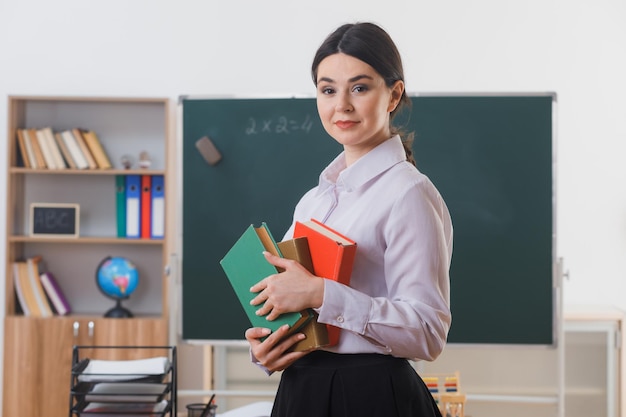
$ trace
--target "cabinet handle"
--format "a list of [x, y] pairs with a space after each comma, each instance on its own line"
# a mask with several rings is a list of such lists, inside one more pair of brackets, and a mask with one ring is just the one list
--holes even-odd
[[75, 338], [77, 338], [79, 334], [79, 331], [80, 325], [78, 321], [74, 321], [73, 324], [73, 334]]
[[95, 325], [93, 321], [89, 321], [88, 324], [88, 335], [90, 339], [92, 339], [94, 335], [94, 329]]

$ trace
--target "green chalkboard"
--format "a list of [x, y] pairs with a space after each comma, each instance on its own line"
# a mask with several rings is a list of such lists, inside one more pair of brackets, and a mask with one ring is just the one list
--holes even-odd
[[[553, 110], [555, 98], [553, 94], [501, 95], [419, 95], [412, 97], [412, 112], [399, 118], [405, 129], [415, 133], [414, 152], [419, 169], [433, 180], [449, 206], [454, 226], [454, 250], [451, 271], [451, 300], [453, 321], [449, 336], [449, 343], [483, 344], [554, 345], [555, 301], [553, 285]], [[181, 101], [183, 130], [183, 196], [182, 303], [183, 339], [216, 341], [241, 340], [248, 322], [218, 262], [248, 225], [265, 221], [278, 239], [290, 225], [293, 207], [304, 192], [316, 185], [319, 173], [342, 150], [322, 129], [313, 98], [215, 99], [182, 97]], [[195, 147], [196, 140], [208, 135], [223, 157], [217, 164], [208, 164]]]

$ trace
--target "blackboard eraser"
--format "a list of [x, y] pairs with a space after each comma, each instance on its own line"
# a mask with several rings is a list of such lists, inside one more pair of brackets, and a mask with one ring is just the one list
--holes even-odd
[[212, 166], [217, 164], [221, 160], [222, 156], [218, 149], [215, 147], [214, 143], [210, 140], [208, 136], [205, 136], [196, 141], [195, 145], [201, 155], [205, 160], [208, 164]]

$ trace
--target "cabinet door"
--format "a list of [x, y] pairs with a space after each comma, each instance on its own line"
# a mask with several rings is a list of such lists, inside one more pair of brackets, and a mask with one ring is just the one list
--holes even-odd
[[39, 333], [40, 319], [12, 316], [5, 319], [4, 347], [4, 383], [3, 416], [11, 416], [32, 417], [44, 415], [39, 410], [42, 384], [39, 377], [40, 373], [41, 363], [39, 352], [41, 344]]
[[10, 316], [5, 319], [5, 344], [3, 416], [38, 417], [45, 415], [51, 417], [67, 417], [69, 413], [72, 354], [73, 345], [91, 344], [88, 332], [90, 320], [80, 320], [68, 317], [34, 318], [19, 316]]
[[43, 343], [41, 351], [41, 391], [37, 398], [41, 405], [41, 415], [56, 417], [65, 417], [69, 415], [69, 406], [71, 379], [72, 353], [73, 345], [84, 343], [86, 325], [80, 320], [67, 317], [54, 317], [41, 320], [40, 332]]

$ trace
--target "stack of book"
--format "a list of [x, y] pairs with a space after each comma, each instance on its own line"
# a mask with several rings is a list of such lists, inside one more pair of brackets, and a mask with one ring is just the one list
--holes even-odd
[[50, 317], [54, 315], [68, 315], [71, 311], [71, 307], [60, 286], [52, 272], [42, 269], [42, 256], [37, 256], [23, 260], [13, 262], [13, 274], [15, 290], [20, 309], [25, 316], [40, 317]]
[[58, 170], [71, 169], [108, 169], [112, 168], [111, 162], [101, 142], [95, 132], [91, 130], [73, 129], [56, 132], [50, 127], [43, 128], [27, 128], [17, 129], [17, 138], [19, 153], [18, 163], [25, 168]]
[[307, 222], [296, 222], [293, 239], [277, 243], [270, 232], [268, 226], [264, 223], [259, 227], [249, 226], [220, 262], [235, 293], [253, 327], [264, 327], [274, 331], [286, 323], [291, 327], [288, 336], [297, 332], [304, 333], [307, 337], [293, 346], [291, 350], [302, 351], [327, 346], [334, 346], [339, 342], [340, 329], [334, 326], [317, 323], [317, 314], [311, 309], [299, 312], [283, 314], [275, 320], [267, 321], [264, 316], [259, 316], [255, 313], [261, 306], [253, 306], [249, 303], [256, 294], [250, 292], [250, 287], [270, 275], [280, 272], [263, 257], [262, 252], [266, 251], [285, 258], [296, 260], [315, 275], [340, 282], [348, 286], [356, 253], [356, 243], [317, 220], [313, 219]]

